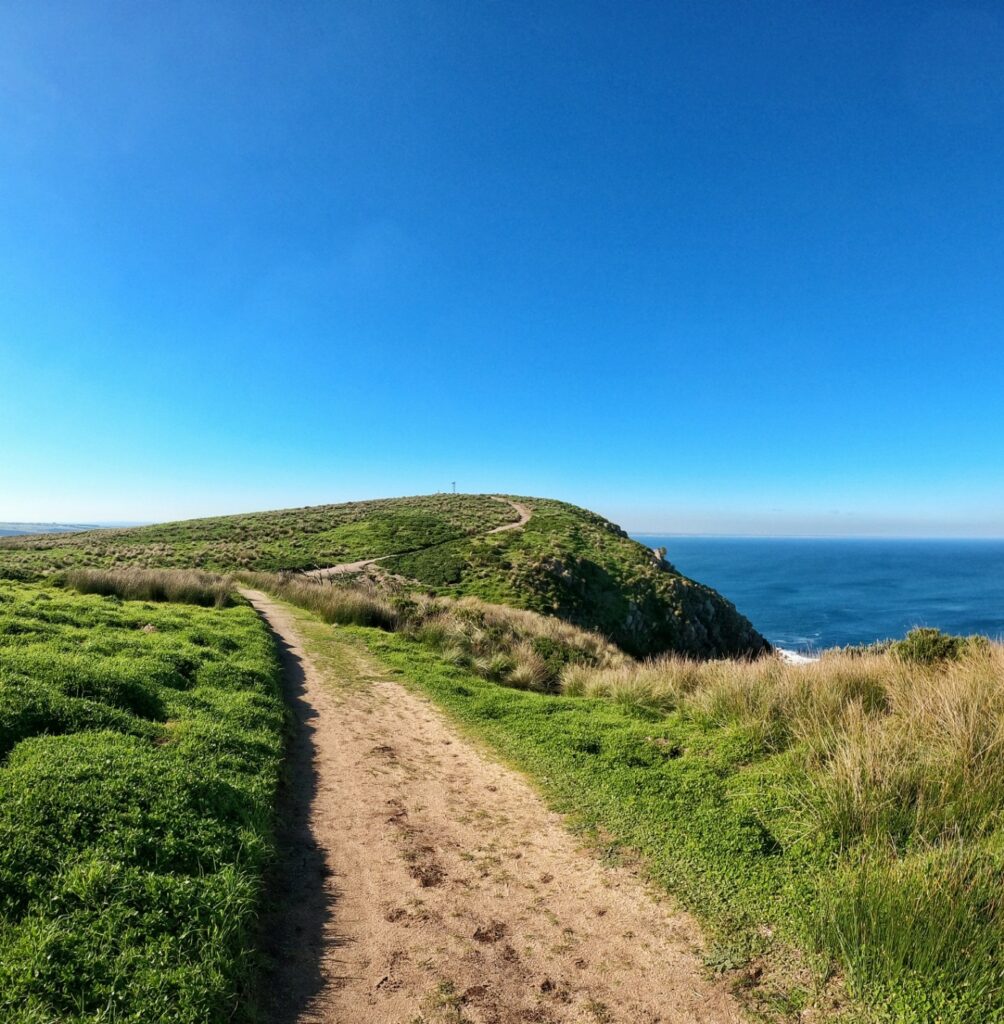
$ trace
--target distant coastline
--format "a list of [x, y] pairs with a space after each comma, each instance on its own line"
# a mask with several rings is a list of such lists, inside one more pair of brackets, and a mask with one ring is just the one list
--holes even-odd
[[75, 524], [53, 523], [23, 522], [0, 522], [0, 536], [9, 536], [37, 534], [68, 533], [86, 531], [101, 528], [98, 524]]
[[51, 522], [28, 522], [12, 521], [8, 522], [0, 521], [0, 536], [13, 536], [37, 534], [72, 533], [103, 529], [125, 528], [148, 525], [146, 521], [111, 521], [75, 524]]

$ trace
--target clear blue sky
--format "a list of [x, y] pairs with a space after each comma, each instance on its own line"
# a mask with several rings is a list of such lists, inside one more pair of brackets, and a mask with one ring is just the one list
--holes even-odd
[[1001, 7], [869, 2], [493, 2], [55, 3], [30, 0], [0, 7], [0, 519], [146, 520], [458, 488], [560, 496], [606, 513], [632, 529], [690, 532], [1004, 534], [1004, 18]]

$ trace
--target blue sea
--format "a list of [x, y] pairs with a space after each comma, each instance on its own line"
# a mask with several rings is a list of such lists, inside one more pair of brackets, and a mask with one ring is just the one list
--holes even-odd
[[930, 626], [958, 634], [980, 633], [996, 638], [1004, 637], [1004, 540], [911, 540], [710, 538], [639, 535], [634, 538], [651, 547], [666, 546], [668, 560], [683, 574], [715, 588], [737, 606], [763, 635], [779, 647], [807, 653], [830, 647], [901, 636], [914, 626]]

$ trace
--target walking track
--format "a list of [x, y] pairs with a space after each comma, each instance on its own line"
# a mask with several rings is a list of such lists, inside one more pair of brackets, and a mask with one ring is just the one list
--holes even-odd
[[[384, 555], [307, 571], [303, 575], [316, 579], [324, 579], [340, 575], [357, 573], [369, 566], [379, 562], [392, 555]], [[486, 535], [496, 534], [521, 528], [528, 522], [532, 515], [532, 511], [527, 505], [506, 498], [494, 497], [494, 500], [510, 505], [517, 513], [518, 519], [486, 531]]]
[[[603, 866], [582, 848], [521, 776], [493, 761], [457, 734], [434, 707], [393, 681], [373, 657], [319, 625], [309, 625], [308, 642], [290, 610], [258, 592], [245, 591], [281, 645], [288, 700], [295, 720], [281, 836], [281, 867], [265, 932], [275, 966], [268, 990], [273, 1024], [518, 1024], [598, 1024], [731, 1024], [741, 1019], [730, 995], [701, 972], [697, 953], [698, 935], [692, 920], [659, 897], [627, 870]], [[324, 630], [325, 648], [317, 647], [316, 630]]]

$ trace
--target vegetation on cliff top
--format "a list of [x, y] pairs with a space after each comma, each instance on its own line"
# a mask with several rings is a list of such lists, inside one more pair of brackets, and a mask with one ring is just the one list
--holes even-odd
[[646, 656], [671, 651], [700, 657], [758, 654], [769, 646], [733, 605], [713, 590], [687, 578], [609, 521], [581, 508], [548, 499], [519, 498], [533, 513], [520, 529], [490, 532], [517, 519], [517, 509], [499, 496], [442, 494], [205, 519], [112, 531], [94, 531], [68, 536], [42, 536], [0, 539], [0, 575], [29, 578], [56, 570], [77, 568], [178, 567], [220, 571], [298, 571], [379, 557], [377, 573], [387, 580], [436, 595], [479, 597], [483, 600], [552, 615], [604, 635], [634, 656]]
[[76, 567], [123, 568], [194, 568], [217, 571], [241, 569], [260, 571], [301, 570], [408, 551], [453, 540], [499, 526], [518, 518], [512, 507], [489, 496], [440, 494], [425, 497], [385, 499], [190, 520], [114, 530], [96, 530], [73, 534], [45, 534], [0, 539], [0, 568], [35, 573]]

